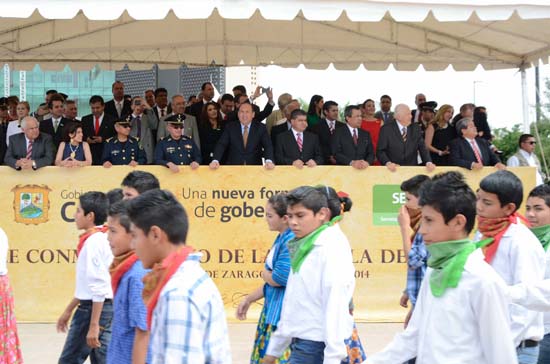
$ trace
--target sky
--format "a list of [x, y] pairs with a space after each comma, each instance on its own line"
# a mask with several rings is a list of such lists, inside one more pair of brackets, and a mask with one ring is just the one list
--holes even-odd
[[[313, 94], [323, 95], [325, 101], [333, 100], [342, 105], [348, 103], [360, 103], [369, 97], [378, 102], [381, 95], [386, 94], [392, 96], [393, 106], [403, 102], [414, 108], [414, 98], [417, 93], [424, 93], [429, 101], [437, 101], [439, 105], [450, 104], [454, 106], [456, 113], [462, 104], [471, 102], [487, 107], [489, 115], [489, 122], [492, 128], [511, 128], [514, 124], [523, 124], [521, 82], [520, 71], [512, 69], [508, 70], [486, 71], [480, 66], [473, 72], [456, 72], [452, 68], [439, 72], [429, 72], [422, 69], [412, 72], [395, 71], [392, 67], [385, 71], [367, 71], [362, 67], [355, 71], [338, 71], [331, 67], [326, 70], [307, 70], [303, 66], [293, 69], [287, 69], [276, 66], [256, 67], [257, 84], [263, 86], [273, 88], [275, 99], [283, 92], [288, 92], [296, 98], [302, 98], [308, 102]], [[234, 67], [227, 70], [226, 81], [228, 91], [239, 82], [250, 86], [250, 67]], [[527, 70], [529, 110], [531, 120], [535, 120], [535, 78], [534, 67]], [[550, 77], [550, 66], [544, 65], [540, 67], [541, 93], [544, 93], [544, 79]], [[261, 105], [265, 102], [266, 98], [258, 100]], [[546, 102], [544, 95], [540, 97]]]

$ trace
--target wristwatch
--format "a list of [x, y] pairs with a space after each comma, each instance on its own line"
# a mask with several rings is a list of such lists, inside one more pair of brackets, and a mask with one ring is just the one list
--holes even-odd
[[35, 161], [33, 159], [32, 164], [32, 169], [35, 170], [37, 169], [37, 166]]

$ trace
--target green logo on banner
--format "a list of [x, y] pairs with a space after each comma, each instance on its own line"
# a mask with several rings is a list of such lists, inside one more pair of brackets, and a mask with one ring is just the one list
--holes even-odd
[[399, 209], [405, 202], [405, 193], [400, 190], [400, 185], [375, 185], [373, 188], [373, 224], [379, 226], [398, 225], [397, 217], [398, 215]]

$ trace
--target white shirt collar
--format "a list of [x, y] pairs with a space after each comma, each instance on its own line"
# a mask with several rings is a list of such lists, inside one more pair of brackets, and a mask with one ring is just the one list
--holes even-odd
[[301, 134], [302, 138], [303, 141], [304, 136], [304, 132], [299, 132], [292, 128], [289, 130], [292, 130], [293, 133], [295, 138], [297, 138], [297, 135], [300, 134]]
[[[350, 125], [346, 123], [347, 126], [350, 131], [350, 132], [353, 137], [353, 131], [358, 129], [356, 128], [354, 128], [350, 126]], [[358, 136], [358, 131], [356, 131], [356, 132]]]

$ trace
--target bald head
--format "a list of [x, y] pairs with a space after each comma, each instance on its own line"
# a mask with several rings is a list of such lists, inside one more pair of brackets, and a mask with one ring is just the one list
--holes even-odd
[[406, 126], [410, 125], [412, 116], [411, 117], [411, 112], [409, 107], [405, 104], [398, 104], [395, 108], [394, 115], [395, 119], [401, 124], [404, 126]]

